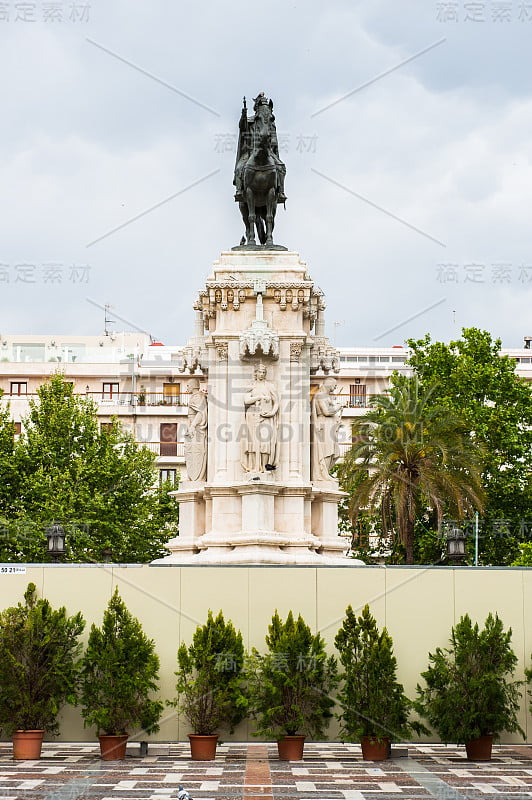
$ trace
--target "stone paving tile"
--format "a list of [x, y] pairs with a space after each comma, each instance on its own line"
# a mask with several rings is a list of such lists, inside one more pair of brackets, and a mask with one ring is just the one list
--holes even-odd
[[[524, 746], [499, 746], [494, 749], [494, 761], [485, 763], [466, 761], [464, 748], [441, 745], [409, 746], [409, 760], [396, 759], [376, 764], [362, 761], [359, 746], [344, 744], [306, 744], [303, 762], [279, 762], [275, 745], [264, 746], [239, 744], [225, 744], [219, 747], [214, 762], [190, 762], [188, 744], [150, 745], [148, 756], [140, 758], [137, 747], [130, 744], [125, 762], [101, 762], [96, 745], [44, 744], [42, 760], [30, 762], [13, 762], [10, 744], [2, 743], [0, 747], [0, 800], [154, 800], [175, 800], [181, 783], [195, 800], [340, 800], [430, 800], [434, 797], [444, 800], [532, 800], [532, 748]], [[416, 778], [416, 769], [429, 777], [428, 790]], [[257, 753], [267, 754], [269, 769], [259, 768], [261, 761]], [[410, 772], [403, 767], [408, 763]]]

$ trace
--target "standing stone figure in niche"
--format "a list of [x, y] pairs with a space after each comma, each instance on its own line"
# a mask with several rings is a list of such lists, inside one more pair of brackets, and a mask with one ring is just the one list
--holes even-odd
[[313, 398], [311, 411], [312, 425], [312, 481], [329, 481], [334, 480], [330, 473], [339, 457], [338, 432], [341, 422], [342, 404], [333, 394], [336, 388], [336, 380], [328, 376], [319, 386]]
[[188, 428], [185, 434], [185, 460], [187, 473], [189, 481], [205, 481], [207, 476], [207, 428], [208, 422], [207, 399], [205, 395], [200, 389], [200, 381], [196, 378], [191, 378], [187, 384], [187, 391], [190, 395], [188, 406]]
[[244, 397], [245, 415], [245, 432], [242, 448], [242, 465], [245, 471], [258, 473], [275, 468], [277, 464], [279, 400], [277, 390], [273, 383], [266, 380], [267, 370], [263, 364], [258, 364], [254, 370], [254, 380], [250, 390]]

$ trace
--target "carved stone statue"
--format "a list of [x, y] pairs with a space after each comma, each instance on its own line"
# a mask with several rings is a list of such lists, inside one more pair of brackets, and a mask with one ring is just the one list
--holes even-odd
[[266, 380], [267, 372], [263, 364], [258, 364], [254, 370], [254, 380], [249, 392], [244, 397], [246, 427], [242, 447], [242, 465], [244, 470], [248, 472], [260, 472], [277, 467], [277, 452], [279, 400], [277, 390], [273, 383]]
[[205, 395], [200, 389], [200, 381], [196, 378], [191, 378], [187, 383], [187, 390], [190, 394], [188, 406], [188, 428], [185, 434], [185, 462], [189, 481], [205, 481], [207, 476], [207, 431], [208, 419], [207, 400]]
[[313, 481], [329, 481], [333, 479], [330, 473], [340, 455], [338, 441], [338, 431], [341, 423], [342, 405], [333, 394], [336, 388], [336, 380], [328, 376], [319, 386], [313, 398], [311, 410], [312, 430], [312, 454], [311, 463], [312, 471], [311, 476]]
[[261, 92], [254, 100], [254, 116], [248, 119], [245, 97], [239, 125], [239, 141], [233, 182], [236, 188], [235, 199], [239, 204], [246, 230], [247, 245], [256, 246], [255, 233], [256, 228], [260, 243], [266, 247], [273, 247], [273, 230], [277, 204], [286, 202], [284, 183], [286, 168], [279, 156], [278, 142], [272, 102]]

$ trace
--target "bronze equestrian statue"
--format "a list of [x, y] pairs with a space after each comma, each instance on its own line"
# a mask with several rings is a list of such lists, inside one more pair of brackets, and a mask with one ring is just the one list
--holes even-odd
[[287, 249], [273, 244], [273, 232], [277, 203], [285, 203], [284, 182], [286, 168], [279, 156], [278, 142], [272, 103], [262, 92], [254, 100], [254, 116], [248, 120], [245, 97], [239, 125], [239, 140], [234, 178], [233, 182], [236, 188], [235, 199], [239, 206], [246, 229], [245, 241], [241, 242], [241, 248], [256, 248], [255, 227], [262, 248]]

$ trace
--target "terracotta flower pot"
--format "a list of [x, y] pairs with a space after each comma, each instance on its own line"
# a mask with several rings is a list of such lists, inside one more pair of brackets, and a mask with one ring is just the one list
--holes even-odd
[[124, 760], [126, 755], [126, 747], [128, 739], [128, 735], [99, 735], [101, 758], [103, 760]]
[[218, 735], [203, 735], [189, 734], [190, 747], [192, 760], [215, 760], [216, 748], [218, 739]]
[[305, 735], [292, 735], [290, 736], [286, 736], [277, 741], [279, 759], [285, 761], [295, 761], [302, 760], [304, 747]]
[[390, 743], [388, 737], [381, 740], [368, 736], [364, 736], [361, 740], [362, 756], [363, 760], [374, 761], [380, 761], [387, 760], [389, 756], [389, 747]]
[[477, 761], [487, 761], [491, 760], [492, 754], [493, 735], [485, 735], [466, 743], [466, 752], [468, 760]]
[[41, 751], [44, 732], [43, 730], [18, 730], [13, 735], [13, 758], [17, 760], [32, 760], [39, 759], [41, 755]]

